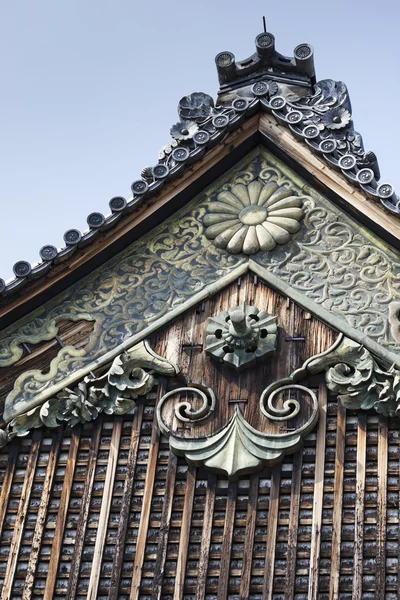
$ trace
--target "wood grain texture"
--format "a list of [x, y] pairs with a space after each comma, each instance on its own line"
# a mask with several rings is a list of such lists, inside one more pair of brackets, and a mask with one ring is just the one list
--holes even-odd
[[51, 555], [48, 567], [48, 573], [43, 598], [46, 600], [53, 600], [60, 554], [69, 501], [71, 493], [73, 477], [78, 451], [80, 436], [80, 428], [76, 427], [73, 431], [71, 438], [70, 445], [60, 501], [57, 517], [53, 542], [51, 550]]
[[266, 548], [263, 590], [263, 599], [268, 600], [272, 600], [274, 580], [275, 559], [276, 545], [276, 539], [279, 511], [279, 498], [281, 475], [281, 470], [279, 466], [273, 468], [271, 478], [270, 502], [269, 506], [267, 538], [266, 543]]
[[51, 449], [47, 466], [38, 513], [27, 570], [22, 598], [24, 600], [30, 600], [32, 597], [34, 580], [41, 544], [50, 495], [60, 448], [62, 441], [62, 427], [54, 432]]
[[230, 482], [228, 488], [227, 505], [226, 509], [225, 522], [223, 537], [222, 551], [220, 569], [220, 573], [217, 596], [218, 600], [223, 600], [227, 598], [230, 572], [231, 557], [234, 525], [235, 519], [237, 488], [237, 482]]
[[361, 412], [358, 416], [357, 449], [356, 493], [355, 503], [354, 548], [354, 572], [352, 592], [354, 600], [362, 600], [363, 590], [363, 552], [364, 530], [365, 483], [366, 469], [366, 453], [367, 431], [367, 419], [366, 414]]
[[213, 473], [208, 476], [208, 484], [206, 494], [204, 516], [200, 553], [198, 568], [196, 594], [196, 600], [204, 600], [206, 592], [206, 585], [211, 537], [213, 528], [213, 518], [217, 479]]
[[257, 506], [259, 482], [259, 475], [253, 475], [250, 480], [248, 502], [246, 524], [244, 544], [243, 555], [243, 563], [240, 582], [239, 594], [240, 600], [246, 600], [249, 596], [250, 585], [253, 562], [253, 556], [254, 540], [257, 515]]
[[330, 573], [330, 579], [329, 600], [339, 600], [340, 562], [342, 519], [344, 470], [345, 450], [346, 420], [346, 410], [338, 400], [336, 443], [334, 490], [333, 516], [332, 531], [332, 559]]
[[378, 442], [378, 489], [377, 512], [377, 543], [376, 562], [377, 566], [376, 583], [376, 600], [385, 600], [386, 576], [386, 546], [387, 514], [387, 489], [388, 467], [388, 425], [386, 417], [379, 415]]
[[195, 487], [196, 475], [196, 468], [189, 466], [186, 478], [186, 485], [182, 517], [180, 538], [179, 541], [179, 551], [177, 561], [176, 575], [173, 600], [183, 600], [187, 560], [188, 558], [189, 541], [190, 537], [190, 527], [192, 518]]
[[94, 425], [90, 443], [86, 473], [82, 495], [80, 512], [71, 564], [71, 568], [66, 597], [68, 600], [72, 600], [76, 597], [78, 585], [78, 581], [80, 565], [84, 548], [86, 529], [87, 529], [90, 504], [92, 496], [95, 471], [102, 427], [102, 418], [99, 418]]
[[290, 501], [289, 526], [287, 548], [286, 581], [284, 600], [293, 600], [295, 591], [296, 567], [297, 540], [299, 521], [301, 484], [302, 466], [302, 449], [293, 456], [293, 462], [292, 483]]
[[16, 569], [18, 556], [20, 549], [23, 531], [31, 494], [42, 436], [42, 431], [35, 431], [32, 437], [32, 445], [26, 467], [26, 471], [14, 529], [8, 559], [6, 571], [1, 594], [1, 600], [12, 600], [12, 594], [13, 582]]
[[96, 600], [98, 591], [98, 587], [100, 576], [101, 564], [107, 531], [107, 525], [109, 514], [118, 459], [118, 451], [121, 437], [122, 425], [122, 417], [116, 417], [114, 422], [109, 455], [101, 508], [99, 519], [96, 541], [87, 598], [90, 600]]
[[313, 508], [312, 529], [310, 567], [308, 596], [309, 600], [317, 600], [318, 592], [319, 564], [322, 520], [323, 498], [325, 455], [327, 408], [327, 389], [325, 384], [320, 384], [318, 397], [320, 412], [317, 435], [316, 451], [315, 475]]

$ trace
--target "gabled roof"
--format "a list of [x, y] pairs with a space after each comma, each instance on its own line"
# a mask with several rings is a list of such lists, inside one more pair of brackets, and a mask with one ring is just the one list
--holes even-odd
[[[0, 312], [14, 311], [13, 298], [20, 298], [19, 306], [44, 287], [68, 278], [75, 267], [70, 264], [85, 262], [101, 252], [104, 246], [112, 247], [112, 232], [133, 230], [131, 213], [143, 215], [151, 201], [168, 183], [175, 192], [178, 184], [174, 182], [198, 163], [205, 165], [216, 146], [229, 144], [229, 151], [255, 133], [260, 132], [279, 147], [282, 139], [282, 129], [276, 130], [275, 123], [286, 128], [291, 136], [345, 178], [354, 190], [358, 189], [369, 206], [370, 215], [365, 218], [359, 195], [353, 194], [356, 201], [349, 210], [358, 214], [361, 219], [371, 219], [380, 234], [396, 245], [400, 239], [400, 227], [392, 225], [379, 206], [396, 218], [400, 215], [399, 199], [390, 183], [381, 182], [377, 158], [374, 153], [365, 151], [361, 135], [354, 129], [349, 95], [345, 83], [326, 80], [316, 83], [313, 60], [313, 48], [307, 44], [296, 46], [293, 58], [284, 57], [276, 52], [274, 36], [265, 32], [256, 37], [256, 52], [246, 60], [237, 62], [231, 52], [220, 52], [215, 59], [221, 86], [216, 105], [210, 96], [201, 92], [196, 92], [182, 98], [178, 105], [179, 121], [171, 127], [171, 140], [160, 150], [157, 165], [143, 168], [140, 178], [132, 183], [132, 197], [128, 200], [118, 196], [110, 200], [110, 214], [92, 213], [87, 218], [89, 229], [82, 233], [76, 229], [69, 230], [64, 234], [65, 247], [60, 249], [47, 245], [40, 250], [41, 261], [33, 265], [26, 261], [19, 261], [14, 266], [15, 278], [6, 283], [0, 278]], [[298, 164], [310, 164], [310, 158], [304, 161], [295, 150], [289, 153]], [[320, 179], [321, 167], [315, 167], [312, 175]], [[111, 255], [121, 250], [121, 244], [117, 244]], [[21, 316], [21, 309], [12, 320]], [[287, 153], [287, 142], [282, 152]], [[377, 203], [375, 208], [369, 200]]]

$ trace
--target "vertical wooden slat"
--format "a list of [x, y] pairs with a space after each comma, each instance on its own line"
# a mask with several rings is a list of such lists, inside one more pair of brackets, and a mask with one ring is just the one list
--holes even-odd
[[135, 472], [143, 413], [143, 405], [139, 405], [135, 410], [132, 426], [130, 445], [126, 468], [124, 488], [121, 503], [121, 507], [115, 552], [112, 569], [109, 596], [109, 600], [118, 600], [119, 594], [119, 586], [124, 555], [126, 536], [129, 519], [133, 489]]
[[363, 553], [364, 527], [365, 482], [366, 468], [366, 450], [367, 428], [367, 416], [365, 412], [360, 411], [358, 417], [357, 452], [356, 489], [355, 521], [354, 534], [355, 538], [354, 549], [354, 558], [353, 581], [352, 600], [362, 600]]
[[379, 418], [378, 441], [378, 488], [377, 511], [378, 524], [376, 566], [377, 570], [376, 595], [376, 600], [385, 600], [386, 574], [386, 538], [387, 516], [387, 481], [388, 459], [388, 425], [387, 418], [380, 414]]
[[161, 517], [159, 541], [156, 561], [151, 600], [159, 600], [161, 596], [162, 584], [166, 559], [169, 530], [172, 511], [172, 507], [177, 466], [177, 457], [170, 451], [169, 456], [167, 473], [165, 485], [165, 492], [163, 504], [163, 508]]
[[86, 469], [86, 474], [82, 496], [80, 513], [76, 532], [74, 550], [71, 562], [71, 567], [66, 596], [67, 600], [75, 600], [76, 596], [79, 577], [80, 566], [85, 539], [88, 518], [93, 488], [97, 458], [100, 443], [102, 427], [102, 418], [101, 416], [95, 421], [90, 443], [88, 458], [88, 463]]
[[26, 467], [26, 473], [21, 494], [20, 502], [18, 508], [10, 549], [2, 591], [1, 600], [11, 600], [11, 596], [13, 583], [24, 526], [29, 504], [32, 485], [34, 480], [35, 472], [42, 436], [42, 429], [33, 431], [32, 444]]
[[0, 493], [0, 537], [1, 537], [4, 520], [7, 510], [10, 492], [14, 475], [18, 454], [18, 444], [16, 440], [10, 444], [8, 457], [6, 470]]
[[[150, 444], [144, 491], [142, 505], [142, 509], [139, 526], [138, 533], [133, 571], [130, 594], [130, 600], [137, 600], [139, 596], [140, 587], [147, 535], [151, 506], [151, 502], [155, 477], [159, 445], [159, 433], [156, 415], [156, 408], [155, 406], [153, 419], [151, 440]], [[164, 394], [166, 387], [165, 381], [161, 376], [158, 390], [157, 403]]]
[[47, 512], [49, 499], [57, 463], [58, 456], [61, 445], [63, 431], [60, 426], [53, 434], [52, 444], [49, 456], [46, 472], [37, 518], [27, 570], [22, 598], [24, 600], [30, 600], [32, 595], [34, 580], [41, 544]]
[[196, 470], [194, 466], [189, 466], [187, 472], [185, 493], [182, 517], [181, 530], [178, 555], [176, 572], [174, 593], [173, 600], [183, 600], [185, 577], [190, 535], [190, 529], [192, 516], [194, 497], [196, 474]]
[[253, 553], [255, 529], [257, 512], [258, 489], [259, 485], [259, 478], [257, 475], [253, 475], [250, 479], [249, 494], [247, 513], [245, 536], [243, 556], [242, 567], [242, 571], [240, 583], [239, 596], [240, 600], [247, 600], [250, 592], [250, 584], [253, 561]]
[[317, 600], [318, 589], [319, 567], [322, 517], [324, 480], [325, 454], [326, 432], [327, 394], [327, 389], [324, 383], [319, 386], [319, 394], [318, 396], [320, 411], [319, 421], [317, 433], [316, 450], [315, 475], [314, 492], [312, 529], [311, 542], [308, 600]]
[[218, 600], [226, 600], [228, 593], [230, 567], [233, 533], [235, 517], [237, 490], [237, 482], [229, 482], [228, 489], [227, 505], [226, 510], [221, 559], [220, 566], [220, 575], [218, 583]]
[[202, 540], [200, 549], [197, 584], [196, 595], [196, 600], [204, 600], [205, 596], [208, 566], [208, 562], [213, 522], [215, 496], [217, 479], [215, 475], [211, 473], [208, 477], [208, 484], [205, 501], [204, 520], [202, 532]]
[[271, 480], [270, 497], [268, 520], [268, 526], [266, 546], [266, 551], [263, 586], [263, 600], [272, 600], [274, 578], [276, 539], [279, 511], [280, 484], [281, 476], [281, 466], [280, 464], [272, 468]]
[[329, 600], [339, 600], [340, 564], [341, 541], [342, 523], [343, 493], [344, 471], [345, 447], [346, 417], [346, 410], [338, 399], [337, 427], [336, 434], [336, 448], [335, 465], [334, 488], [334, 501], [332, 523], [332, 543], [331, 562], [330, 581]]
[[301, 488], [302, 470], [302, 450], [295, 453], [293, 457], [293, 466], [292, 479], [288, 534], [287, 553], [286, 574], [285, 591], [284, 600], [293, 600], [296, 574], [297, 535], [298, 531], [300, 503]]
[[100, 576], [102, 559], [105, 541], [107, 533], [107, 527], [112, 499], [115, 476], [118, 462], [118, 455], [122, 429], [122, 417], [116, 417], [114, 421], [105, 480], [102, 500], [97, 531], [95, 546], [93, 556], [93, 560], [88, 588], [87, 600], [96, 600]]
[[58, 566], [69, 502], [78, 451], [80, 436], [80, 428], [74, 428], [72, 432], [69, 451], [58, 512], [50, 559], [48, 567], [48, 573], [44, 593], [43, 600], [52, 600], [54, 596], [54, 591], [56, 582]]

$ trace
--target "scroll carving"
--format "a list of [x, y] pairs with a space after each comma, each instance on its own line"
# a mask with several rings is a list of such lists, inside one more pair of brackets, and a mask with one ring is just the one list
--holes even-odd
[[[274, 405], [278, 395], [289, 390], [302, 392], [311, 396], [312, 410], [304, 424], [289, 432], [276, 434], [258, 431], [248, 423], [238, 407], [225, 426], [214, 434], [207, 437], [198, 437], [196, 430], [196, 420], [211, 418], [215, 409], [216, 399], [211, 389], [201, 391], [195, 388], [180, 388], [167, 393], [160, 401], [157, 416], [160, 429], [169, 439], [169, 445], [173, 452], [184, 457], [193, 466], [204, 466], [216, 472], [224, 474], [230, 479], [236, 479], [242, 474], [260, 470], [265, 465], [275, 464], [286, 454], [294, 452], [298, 447], [302, 439], [314, 426], [318, 418], [318, 402], [315, 393], [306, 387], [294, 384], [289, 381], [287, 385], [269, 386], [263, 393], [261, 399], [262, 411], [266, 417], [272, 421], [283, 420], [287, 422], [297, 416], [300, 410], [300, 403], [295, 399], [285, 400], [281, 410]], [[194, 411], [190, 409], [190, 404], [180, 401], [175, 404], [173, 409], [177, 424], [191, 421], [191, 430], [172, 429], [166, 423], [164, 406], [167, 400], [186, 391], [193, 391], [202, 395], [202, 406]], [[182, 415], [182, 406], [185, 411]], [[189, 432], [190, 438], [186, 437]]]
[[[47, 374], [34, 370], [23, 373], [16, 381], [14, 389], [7, 398], [4, 417], [7, 422], [53, 397], [66, 387], [74, 387], [77, 381], [141, 340], [170, 317], [183, 313], [197, 301], [217, 291], [248, 269], [253, 269], [275, 288], [289, 295], [308, 310], [354, 339], [364, 340], [369, 350], [400, 367], [399, 338], [395, 323], [388, 322], [392, 303], [400, 302], [400, 260], [398, 254], [382, 245], [378, 239], [358, 226], [265, 150], [257, 150], [237, 167], [214, 184], [181, 211], [65, 292], [3, 332], [0, 342], [0, 357], [4, 364], [12, 364], [17, 357], [15, 350], [19, 342], [38, 332], [47, 332], [59, 318], [95, 320], [96, 324], [89, 346], [78, 351], [70, 347], [62, 348]], [[272, 251], [261, 251], [250, 256], [243, 253], [232, 254], [224, 248], [218, 248], [206, 237], [203, 219], [220, 193], [228, 192], [237, 184], [249, 185], [253, 181], [289, 188], [302, 202], [303, 218], [300, 229], [283, 245], [278, 244]]]
[[14, 418], [7, 426], [6, 430], [0, 431], [0, 443], [4, 444], [14, 437], [26, 435], [31, 429], [43, 426], [55, 428], [66, 422], [70, 426], [93, 420], [102, 413], [120, 415], [130, 412], [135, 406], [137, 397], [146, 395], [153, 387], [156, 382], [155, 374], [176, 375], [177, 369], [172, 363], [154, 353], [146, 342], [141, 342], [127, 352], [116, 357], [106, 372], [88, 375], [73, 388], [65, 388], [53, 398], [25, 413]]

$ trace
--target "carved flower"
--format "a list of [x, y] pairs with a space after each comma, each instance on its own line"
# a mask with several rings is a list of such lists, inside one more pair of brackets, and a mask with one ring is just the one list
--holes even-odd
[[44, 425], [51, 427], [55, 427], [63, 421], [67, 421], [71, 427], [79, 423], [84, 423], [95, 419], [102, 410], [96, 403], [96, 397], [88, 387], [86, 380], [77, 385], [74, 389], [66, 388], [60, 392], [57, 396], [44, 403], [40, 410], [40, 418]]
[[335, 108], [337, 109], [332, 109], [326, 112], [322, 119], [322, 123], [329, 129], [341, 129], [345, 127], [349, 124], [351, 119], [351, 115], [349, 111], [343, 108]]
[[197, 121], [202, 121], [210, 115], [214, 104], [212, 97], [202, 92], [195, 92], [187, 96], [185, 96], [179, 101], [178, 110], [179, 116], [183, 119], [189, 119]]
[[379, 393], [379, 400], [373, 405], [376, 411], [390, 417], [398, 417], [400, 412], [400, 371], [394, 369], [386, 373], [380, 370], [377, 372], [383, 376], [383, 383], [381, 383], [382, 388]]
[[215, 247], [224, 248], [229, 252], [235, 254], [242, 252], [248, 255], [263, 251], [272, 250], [276, 245], [288, 242], [292, 235], [300, 229], [300, 222], [304, 215], [302, 208], [302, 199], [294, 195], [292, 191], [285, 186], [279, 187], [276, 183], [272, 182], [265, 184], [258, 180], [254, 180], [247, 186], [241, 183], [233, 186], [230, 191], [224, 191], [219, 193], [216, 200], [211, 202], [203, 221], [206, 228], [205, 234], [209, 239], [214, 240]]
[[170, 132], [171, 136], [175, 139], [181, 141], [192, 139], [195, 134], [199, 130], [199, 126], [193, 121], [181, 121], [172, 126]]

